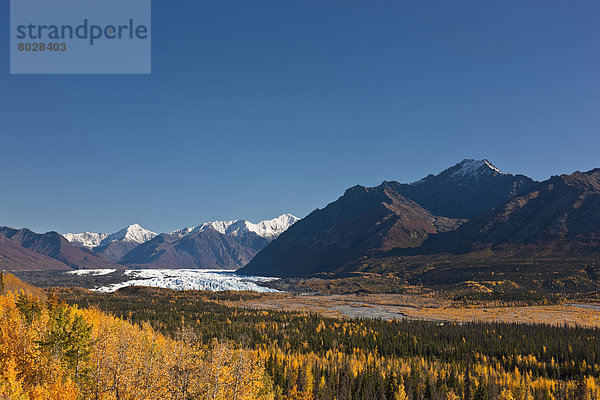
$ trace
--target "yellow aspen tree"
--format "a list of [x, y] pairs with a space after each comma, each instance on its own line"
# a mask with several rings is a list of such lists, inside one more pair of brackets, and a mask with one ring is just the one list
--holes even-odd
[[394, 400], [409, 400], [405, 390], [405, 388], [404, 384], [400, 383], [398, 387], [398, 388], [394, 394]]
[[18, 377], [18, 371], [13, 360], [10, 360], [4, 364], [2, 372], [0, 372], [0, 394], [11, 400], [26, 400], [29, 398], [26, 393], [22, 385], [22, 381]]

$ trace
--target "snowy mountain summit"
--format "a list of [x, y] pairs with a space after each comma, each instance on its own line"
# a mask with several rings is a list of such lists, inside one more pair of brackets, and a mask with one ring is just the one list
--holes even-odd
[[503, 175], [505, 174], [496, 167], [496, 166], [486, 159], [482, 160], [466, 159], [461, 162], [449, 170], [452, 170], [451, 176], [456, 177], [462, 177], [467, 176], [478, 177], [484, 175], [494, 175], [499, 174]]
[[259, 236], [269, 239], [275, 239], [284, 232], [292, 225], [300, 219], [292, 214], [284, 214], [276, 218], [269, 220], [262, 221], [257, 224], [247, 223], [247, 229], [255, 233]]
[[[280, 216], [269, 220], [260, 221], [256, 224], [243, 219], [224, 221], [215, 221], [204, 223], [198, 226], [185, 228], [174, 231], [169, 234], [175, 237], [182, 238], [192, 233], [201, 232], [208, 229], [212, 229], [224, 235], [237, 237], [238, 236], [243, 236], [251, 232], [265, 239], [272, 240], [276, 238], [293, 224], [300, 219], [291, 214], [284, 214]], [[94, 233], [90, 232], [78, 233], [67, 233], [63, 235], [68, 241], [75, 245], [92, 249], [105, 247], [115, 242], [135, 244], [144, 244], [159, 235], [136, 224], [132, 224], [114, 233]]]
[[300, 219], [291, 214], [285, 214], [272, 219], [259, 222], [255, 224], [246, 220], [238, 219], [239, 220], [217, 221], [207, 222], [195, 227], [184, 228], [170, 233], [177, 237], [183, 237], [193, 233], [204, 231], [208, 229], [212, 229], [224, 235], [231, 236], [242, 236], [250, 232], [254, 233], [260, 237], [271, 240], [275, 239], [292, 225]]
[[81, 247], [92, 248], [105, 246], [115, 241], [120, 241], [141, 244], [157, 236], [157, 234], [144, 228], [137, 224], [133, 224], [114, 233], [94, 233], [90, 232], [78, 233], [67, 233], [62, 235], [73, 244]]
[[68, 241], [75, 245], [80, 247], [91, 248], [97, 247], [104, 239], [111, 234], [105, 233], [101, 233], [85, 232], [83, 233], [67, 233], [63, 235]]
[[488, 160], [486, 159], [481, 160], [469, 159], [464, 159], [463, 161], [443, 171], [437, 175], [431, 174], [424, 178], [415, 182], [410, 183], [409, 185], [418, 185], [445, 182], [467, 181], [473, 179], [478, 180], [479, 178], [486, 177], [506, 176], [508, 175], [504, 173]]
[[168, 234], [157, 234], [134, 223], [112, 234], [100, 233], [69, 233], [62, 235], [76, 246], [88, 248], [105, 259], [123, 265], [148, 268], [205, 268], [236, 269], [248, 263], [256, 253], [265, 247], [299, 219], [291, 214], [285, 214], [278, 217], [256, 223], [241, 219], [236, 220], [207, 222], [197, 226], [177, 230]]
[[157, 236], [157, 234], [149, 230], [143, 228], [137, 224], [133, 224], [115, 233], [111, 234], [101, 241], [100, 246], [103, 246], [117, 240], [126, 242], [135, 243], [141, 244], [146, 242]]

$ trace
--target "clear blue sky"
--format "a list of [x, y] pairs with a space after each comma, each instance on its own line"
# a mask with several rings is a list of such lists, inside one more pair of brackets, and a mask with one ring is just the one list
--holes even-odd
[[[216, 219], [244, 218], [255, 221], [288, 212], [301, 216], [336, 199], [346, 188], [356, 184], [375, 185], [384, 180], [412, 181], [442, 170], [464, 158], [488, 158], [506, 172], [523, 173], [542, 181], [551, 175], [600, 167], [600, 2], [585, 1], [361, 1], [343, 0], [262, 1], [153, 1], [153, 73], [149, 76], [9, 76], [9, 32], [0, 36], [0, 161], [0, 225], [28, 227], [37, 231], [114, 231], [134, 221], [159, 232]], [[8, 0], [1, 7], [0, 26], [9, 26]]]

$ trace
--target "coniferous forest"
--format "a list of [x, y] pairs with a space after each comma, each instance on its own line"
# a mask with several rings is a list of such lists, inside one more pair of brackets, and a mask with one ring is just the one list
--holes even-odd
[[[238, 387], [238, 398], [316, 399], [600, 399], [600, 329], [583, 327], [492, 323], [445, 323], [421, 321], [329, 318], [313, 314], [231, 307], [221, 304], [217, 300], [237, 300], [259, 295], [247, 293], [176, 292], [168, 290], [144, 288], [128, 288], [111, 295], [76, 289], [60, 289], [57, 296], [80, 313], [103, 317], [142, 335], [156, 335], [166, 343], [193, 343], [186, 351], [198, 351], [195, 356], [207, 370], [183, 369], [204, 388], [195, 394], [189, 392], [187, 397], [163, 397], [168, 398], [212, 398], [215, 389], [224, 398], [233, 398], [226, 384], [212, 388], [206, 376], [215, 376], [214, 351], [224, 352], [228, 371], [219, 375], [229, 382], [229, 375], [239, 370], [239, 358], [245, 360], [243, 382], [254, 382], [248, 387]], [[185, 361], [175, 356], [171, 363], [161, 364], [162, 371], [183, 371], [176, 363]], [[15, 307], [23, 324], [32, 319], [29, 307]], [[97, 398], [143, 398], [109, 391]], [[81, 382], [67, 357], [66, 367], [72, 382]], [[89, 394], [89, 382], [99, 383], [93, 379], [79, 385]], [[243, 392], [251, 387], [255, 392]], [[42, 351], [46, 342], [40, 341]]]

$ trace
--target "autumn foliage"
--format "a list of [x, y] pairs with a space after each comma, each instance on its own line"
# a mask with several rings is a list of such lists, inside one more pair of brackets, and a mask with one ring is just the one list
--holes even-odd
[[44, 292], [40, 289], [34, 286], [28, 284], [24, 282], [12, 274], [0, 270], [0, 295], [10, 292], [17, 293], [23, 292], [29, 295], [45, 300], [46, 296]]
[[36, 399], [68, 400], [85, 399], [103, 400], [154, 399], [272, 399], [269, 381], [255, 353], [235, 348], [227, 342], [215, 340], [208, 344], [201, 344], [193, 332], [183, 329], [172, 339], [155, 332], [149, 324], [135, 325], [93, 309], [81, 309], [61, 303], [53, 295], [45, 302], [24, 293], [18, 294], [9, 293], [0, 297], [0, 397], [13, 400]]

